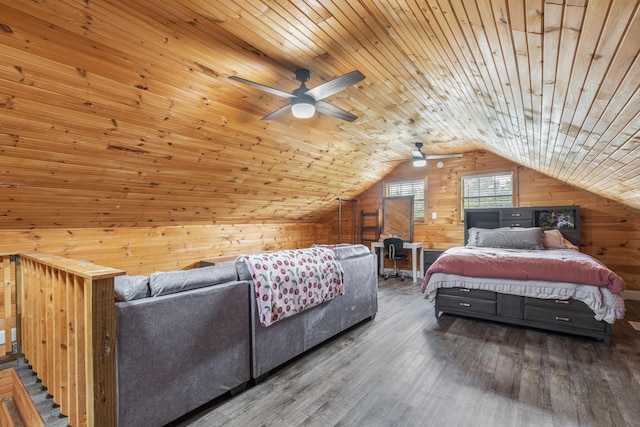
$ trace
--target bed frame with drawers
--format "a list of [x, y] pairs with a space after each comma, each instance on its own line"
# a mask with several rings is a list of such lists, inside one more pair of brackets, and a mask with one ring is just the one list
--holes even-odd
[[[490, 291], [461, 288], [440, 288], [435, 303], [436, 314], [448, 313], [567, 333], [591, 337], [603, 340], [606, 345], [610, 345], [611, 333], [611, 325], [604, 321], [599, 321], [594, 318], [593, 311], [584, 303], [575, 299], [566, 300], [540, 299], [499, 293]], [[488, 228], [509, 227], [525, 227], [540, 226], [553, 215], [564, 214], [571, 216], [573, 227], [560, 229], [566, 239], [578, 246], [580, 245], [580, 206], [545, 206], [490, 209], [465, 209], [465, 245], [468, 238], [468, 229], [472, 227]]]

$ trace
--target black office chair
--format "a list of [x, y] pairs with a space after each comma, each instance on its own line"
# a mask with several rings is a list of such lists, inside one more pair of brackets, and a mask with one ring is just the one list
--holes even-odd
[[393, 261], [393, 271], [388, 273], [384, 274], [384, 280], [386, 280], [391, 276], [400, 277], [403, 282], [405, 278], [405, 274], [400, 272], [397, 267], [397, 260], [406, 260], [409, 256], [400, 252], [403, 250], [403, 240], [399, 238], [386, 238], [383, 242], [384, 248], [386, 252], [386, 257]]

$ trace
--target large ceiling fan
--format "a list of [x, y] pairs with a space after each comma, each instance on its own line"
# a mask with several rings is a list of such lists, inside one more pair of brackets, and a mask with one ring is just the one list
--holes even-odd
[[262, 118], [262, 120], [268, 120], [277, 117], [290, 109], [295, 118], [309, 118], [313, 116], [316, 111], [348, 121], [353, 121], [358, 117], [346, 111], [322, 100], [351, 86], [365, 78], [363, 74], [356, 70], [322, 84], [312, 89], [308, 89], [304, 83], [310, 80], [311, 73], [308, 69], [301, 68], [296, 71], [296, 79], [301, 82], [301, 86], [290, 93], [257, 83], [235, 76], [229, 76], [230, 79], [246, 84], [278, 96], [290, 99], [290, 103]]
[[422, 152], [423, 143], [421, 142], [414, 143], [416, 150], [412, 150], [412, 161], [414, 167], [420, 167], [425, 166], [428, 160], [442, 159], [449, 158], [457, 158], [462, 157], [462, 154], [441, 154], [427, 155]]

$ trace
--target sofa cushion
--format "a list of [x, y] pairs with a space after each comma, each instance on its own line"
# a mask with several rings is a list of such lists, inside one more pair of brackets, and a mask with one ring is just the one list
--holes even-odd
[[149, 297], [150, 295], [149, 280], [149, 276], [132, 276], [125, 275], [114, 277], [114, 281], [115, 301], [119, 302], [128, 301]]
[[245, 259], [241, 257], [239, 257], [236, 261], [235, 265], [237, 272], [238, 276], [238, 280], [241, 280], [252, 281], [253, 279], [251, 272], [250, 272]]
[[330, 249], [334, 252], [336, 259], [341, 260], [345, 260], [350, 258], [354, 258], [368, 255], [372, 252], [364, 245], [360, 244], [346, 244], [326, 245], [314, 244], [313, 247], [324, 247]]
[[151, 274], [149, 284], [151, 295], [155, 297], [218, 284], [237, 280], [237, 272], [234, 264], [221, 264], [221, 265], [185, 270], [165, 272], [156, 272]]

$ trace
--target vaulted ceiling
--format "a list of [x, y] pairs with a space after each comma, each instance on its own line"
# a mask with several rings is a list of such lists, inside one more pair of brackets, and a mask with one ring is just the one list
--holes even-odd
[[[424, 152], [436, 154], [486, 150], [575, 186], [640, 209], [640, 22], [639, 1], [601, 0], [475, 0], [352, 0], [176, 0], [41, 1], [0, 0], [0, 228], [91, 225], [102, 226], [196, 222], [223, 222], [313, 219], [336, 207], [336, 197], [355, 197], [409, 157], [414, 141], [424, 142]], [[322, 114], [301, 121], [287, 113], [266, 122], [260, 118], [287, 104], [287, 100], [227, 78], [237, 76], [289, 92], [298, 87], [294, 71], [302, 67], [311, 70], [310, 88], [357, 69], [367, 77], [326, 100], [359, 117], [352, 123]]]

